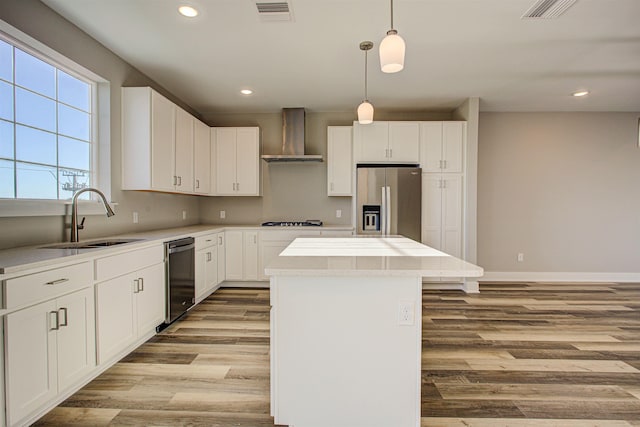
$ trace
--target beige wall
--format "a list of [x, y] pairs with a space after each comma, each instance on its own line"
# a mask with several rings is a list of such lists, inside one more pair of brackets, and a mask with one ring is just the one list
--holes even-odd
[[[111, 153], [112, 201], [117, 203], [116, 216], [108, 219], [102, 215], [87, 216], [85, 230], [81, 231], [81, 238], [86, 238], [132, 231], [184, 225], [198, 222], [198, 197], [121, 191], [120, 133], [120, 90], [122, 86], [152, 86], [175, 102], [192, 111], [180, 101], [76, 27], [36, 0], [1, 0], [0, 5], [0, 18], [4, 21], [109, 81], [111, 85]], [[69, 235], [64, 223], [69, 221], [61, 216], [21, 217], [0, 218], [0, 249], [40, 243], [61, 241]], [[132, 211], [140, 212], [140, 224], [132, 224]], [[182, 221], [182, 210], [187, 210], [188, 220]]]
[[[220, 197], [202, 198], [200, 205], [200, 217], [202, 222], [216, 224], [255, 224], [271, 220], [293, 220], [316, 219], [322, 220], [325, 224], [338, 225], [351, 225], [351, 197], [327, 197], [327, 126], [351, 126], [355, 118], [355, 108], [353, 112], [318, 112], [306, 111], [306, 154], [323, 154], [324, 163], [288, 163], [262, 164], [263, 197]], [[280, 154], [282, 140], [282, 113], [264, 114], [204, 114], [204, 120], [212, 126], [260, 126], [262, 134], [262, 154]], [[404, 112], [394, 112], [376, 111], [376, 120], [427, 120], [450, 119], [450, 113], [437, 113], [424, 111]], [[226, 219], [220, 219], [220, 210], [225, 210]], [[336, 218], [336, 210], [342, 210], [342, 218]]]
[[[622, 113], [481, 113], [479, 129], [478, 204], [478, 263], [489, 272], [640, 272], [640, 149], [638, 145], [638, 114]], [[517, 262], [517, 253], [524, 253], [524, 262]]]

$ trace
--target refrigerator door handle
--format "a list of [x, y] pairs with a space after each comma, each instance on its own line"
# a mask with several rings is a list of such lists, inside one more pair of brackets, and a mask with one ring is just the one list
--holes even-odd
[[390, 210], [391, 204], [391, 187], [387, 185], [386, 190], [386, 204], [387, 208], [385, 217], [386, 221], [386, 233], [384, 234], [389, 235], [391, 232], [391, 208]]
[[386, 194], [387, 187], [382, 185], [381, 190], [381, 210], [380, 214], [381, 230], [381, 235], [383, 236], [387, 234], [386, 226], [387, 224], [386, 219], [387, 215]]

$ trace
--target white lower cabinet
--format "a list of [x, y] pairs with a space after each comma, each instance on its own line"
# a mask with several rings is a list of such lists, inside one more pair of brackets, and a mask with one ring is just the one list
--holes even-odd
[[158, 264], [100, 283], [96, 285], [97, 319], [97, 343], [98, 363], [102, 364], [119, 354], [139, 338], [149, 333], [165, 320], [165, 275], [164, 264]]
[[226, 280], [231, 281], [251, 281], [258, 280], [258, 230], [232, 230], [225, 232], [225, 256]]
[[195, 297], [197, 303], [213, 292], [219, 283], [218, 270], [218, 238], [217, 234], [212, 234], [204, 236], [197, 237], [195, 243], [196, 247], [195, 262]]
[[86, 288], [12, 313], [5, 317], [6, 391], [7, 420], [9, 425], [13, 425], [54, 398], [60, 392], [77, 383], [90, 373], [95, 366], [95, 330], [93, 289]]
[[423, 198], [422, 203], [422, 243], [456, 257], [462, 258], [462, 176], [458, 174], [423, 174], [422, 181]]
[[218, 276], [218, 284], [219, 284], [226, 280], [226, 257], [225, 232], [220, 232], [216, 234], [217, 244], [217, 250], [218, 266], [217, 270]]

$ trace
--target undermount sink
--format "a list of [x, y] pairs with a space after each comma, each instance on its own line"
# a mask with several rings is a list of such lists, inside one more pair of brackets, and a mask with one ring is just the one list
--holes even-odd
[[42, 246], [41, 249], [90, 249], [101, 248], [124, 244], [139, 241], [144, 239], [106, 239], [102, 240], [91, 241], [81, 242], [70, 242], [52, 245]]

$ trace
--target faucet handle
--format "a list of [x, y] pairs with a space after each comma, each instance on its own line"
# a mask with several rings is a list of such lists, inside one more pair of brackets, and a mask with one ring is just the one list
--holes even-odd
[[84, 229], [84, 224], [86, 217], [83, 217], [80, 224], [78, 226], [77, 224], [77, 229], [80, 230]]

